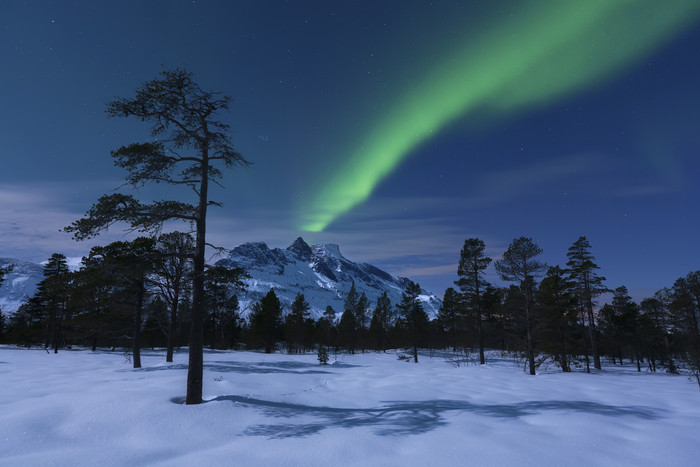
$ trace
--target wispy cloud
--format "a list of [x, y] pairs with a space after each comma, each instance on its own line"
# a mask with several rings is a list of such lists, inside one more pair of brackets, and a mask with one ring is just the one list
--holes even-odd
[[548, 160], [537, 160], [536, 162], [494, 172], [485, 173], [473, 188], [472, 193], [474, 201], [479, 203], [479, 207], [489, 207], [510, 201], [516, 198], [542, 192], [543, 187], [551, 187], [553, 182], [561, 182], [579, 176], [590, 174], [595, 170], [600, 171], [609, 169], [606, 164], [602, 163], [600, 156], [593, 154], [576, 155], [564, 156]]
[[[53, 253], [58, 252], [67, 256], [78, 257], [87, 254], [92, 246], [126, 238], [124, 234], [116, 230], [97, 239], [81, 242], [74, 242], [70, 235], [60, 230], [82, 216], [85, 212], [72, 209], [76, 204], [76, 192], [86, 189], [72, 182], [63, 184], [57, 183], [13, 185], [5, 184], [0, 186], [0, 256], [3, 256], [38, 262], [45, 260]], [[96, 188], [93, 184], [88, 190], [92, 192]], [[87, 203], [85, 210], [90, 207]]]

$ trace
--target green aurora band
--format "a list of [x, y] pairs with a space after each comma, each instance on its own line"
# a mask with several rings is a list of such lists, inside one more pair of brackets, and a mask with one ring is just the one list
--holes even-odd
[[570, 94], [595, 85], [602, 79], [622, 71], [637, 62], [694, 22], [700, 12], [700, 0], [553, 0], [528, 3], [529, 8], [490, 27], [488, 31], [470, 40], [466, 47], [444, 57], [413, 89], [400, 97], [361, 140], [359, 147], [305, 208], [307, 214], [300, 222], [302, 230], [320, 233], [339, 216], [368, 199], [377, 185], [387, 176], [418, 146], [449, 124], [471, 112], [487, 112], [489, 116], [506, 117], [531, 107], [544, 105]]

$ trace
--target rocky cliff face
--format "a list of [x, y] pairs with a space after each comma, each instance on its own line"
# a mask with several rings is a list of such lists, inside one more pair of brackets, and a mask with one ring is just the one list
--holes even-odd
[[[272, 287], [287, 311], [298, 292], [302, 293], [311, 307], [312, 316], [318, 318], [330, 304], [338, 315], [342, 314], [344, 302], [353, 281], [359, 294], [364, 292], [370, 301], [371, 307], [375, 306], [377, 298], [386, 291], [393, 305], [398, 304], [409, 279], [395, 277], [370, 264], [352, 262], [341, 254], [337, 244], [321, 244], [310, 246], [302, 238], [298, 238], [286, 249], [275, 248], [271, 249], [263, 242], [242, 244], [232, 250], [229, 257], [219, 261], [218, 265], [244, 268], [251, 277], [246, 281], [247, 291], [239, 296], [243, 316], [247, 314], [251, 305], [260, 300]], [[440, 300], [431, 293], [424, 291], [421, 296], [426, 311], [432, 319], [436, 316], [440, 306]]]

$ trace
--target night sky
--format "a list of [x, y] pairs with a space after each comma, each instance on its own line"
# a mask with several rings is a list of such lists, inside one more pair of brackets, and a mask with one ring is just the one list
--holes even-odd
[[[76, 242], [59, 230], [78, 218], [102, 195], [120, 188], [125, 172], [113, 166], [109, 151], [148, 138], [148, 126], [138, 121], [106, 118], [105, 104], [115, 96], [130, 97], [137, 86], [166, 68], [184, 67], [203, 87], [230, 95], [235, 102], [222, 119], [231, 125], [234, 145], [254, 166], [229, 171], [211, 197], [225, 205], [209, 212], [209, 241], [228, 248], [247, 241], [264, 241], [272, 247], [287, 247], [299, 235], [311, 243], [338, 243], [345, 256], [415, 280], [438, 295], [453, 284], [460, 249], [466, 238], [477, 236], [486, 242], [487, 254], [497, 259], [516, 236], [531, 236], [544, 250], [543, 261], [564, 265], [568, 246], [585, 234], [610, 288], [626, 285], [638, 300], [700, 266], [700, 157], [700, 4], [697, 0], [475, 1], [180, 1], [0, 1], [0, 256], [41, 262], [57, 251], [69, 256], [86, 255], [91, 246], [125, 238], [119, 228], [90, 242]], [[190, 192], [160, 187], [136, 193], [144, 201], [163, 198], [189, 200]], [[491, 267], [487, 278], [500, 283]]]

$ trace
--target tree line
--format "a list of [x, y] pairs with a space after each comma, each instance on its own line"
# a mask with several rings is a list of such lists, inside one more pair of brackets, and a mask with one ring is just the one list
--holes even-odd
[[[602, 357], [613, 364], [634, 363], [638, 371], [689, 371], [700, 382], [700, 326], [700, 271], [692, 272], [636, 304], [624, 285], [610, 290], [600, 274], [587, 237], [581, 237], [568, 249], [566, 267], [548, 266], [538, 259], [543, 250], [528, 237], [515, 239], [494, 266], [500, 278], [513, 284], [502, 288], [484, 280], [484, 272], [493, 260], [485, 255], [485, 243], [477, 238], [466, 239], [461, 251], [454, 288], [446, 289], [438, 317], [430, 321], [420, 298], [420, 285], [409, 281], [399, 303], [392, 304], [386, 292], [373, 303], [353, 285], [347, 292], [342, 311], [328, 306], [322, 316], [314, 318], [301, 292], [286, 310], [273, 289], [251, 306], [246, 320], [241, 317], [238, 295], [245, 291], [245, 270], [214, 266], [205, 269], [203, 339], [210, 349], [260, 349], [266, 352], [308, 353], [384, 351], [391, 349], [408, 349], [408, 357], [418, 363], [418, 349], [446, 349], [471, 355], [482, 364], [486, 363], [486, 348], [521, 355], [531, 375], [543, 364], [554, 364], [563, 371], [600, 369]], [[22, 345], [41, 345], [54, 352], [72, 345], [129, 348], [134, 367], [140, 367], [141, 347], [166, 348], [166, 361], [172, 361], [174, 348], [189, 345], [186, 330], [191, 325], [193, 264], [186, 253], [194, 247], [191, 235], [175, 232], [153, 238], [141, 237], [131, 242], [118, 242], [92, 249], [77, 271], [69, 272], [64, 255], [54, 253], [44, 265], [44, 279], [38, 284], [38, 292], [0, 327], [2, 341]], [[612, 295], [611, 302], [598, 306], [596, 299], [606, 292]]]
[[[534, 375], [541, 364], [551, 362], [566, 373], [576, 368], [601, 370], [601, 357], [607, 357], [612, 364], [635, 363], [638, 371], [645, 367], [652, 372], [661, 368], [676, 374], [681, 366], [694, 375], [700, 386], [700, 332], [698, 326], [700, 311], [700, 271], [691, 272], [675, 281], [672, 287], [665, 288], [636, 304], [623, 284], [613, 289], [605, 285], [606, 279], [600, 273], [587, 238], [583, 235], [573, 243], [567, 252], [566, 266], [549, 266], [539, 260], [542, 250], [531, 238], [521, 237], [514, 240], [494, 266], [501, 280], [513, 283], [508, 287], [497, 287], [484, 280], [484, 272], [492, 260], [485, 255], [485, 243], [477, 238], [466, 239], [461, 252], [456, 287], [446, 289], [438, 321], [442, 329], [449, 332], [452, 348], [478, 348], [480, 363], [485, 363], [484, 348], [518, 351], [524, 356], [529, 373]], [[606, 293], [612, 295], [611, 303], [597, 305], [597, 298]]]
[[[27, 346], [38, 345], [55, 353], [60, 349], [78, 346], [128, 349], [135, 369], [141, 367], [140, 352], [142, 348], [166, 347], [166, 361], [172, 362], [174, 349], [190, 344], [187, 333], [192, 321], [192, 275], [196, 273], [187, 253], [193, 249], [193, 237], [187, 233], [172, 232], [154, 238], [146, 237], [92, 248], [89, 255], [83, 258], [78, 270], [70, 271], [65, 255], [55, 253], [47, 260], [35, 295], [6, 320], [1, 318], [0, 342]], [[377, 306], [370, 314], [371, 306], [365, 294], [358, 294], [353, 283], [340, 318], [336, 320], [336, 312], [329, 306], [318, 321], [310, 317], [310, 307], [301, 293], [297, 295], [289, 310], [285, 310], [273, 289], [252, 306], [247, 320], [242, 318], [237, 295], [245, 290], [244, 279], [248, 276], [243, 269], [211, 266], [204, 271], [203, 342], [211, 349], [253, 348], [271, 352], [284, 349], [290, 353], [302, 353], [320, 347], [346, 348], [350, 352], [387, 348], [394, 338], [396, 344], [410, 341], [416, 361], [420, 334], [429, 320], [418, 298], [421, 286], [411, 282], [395, 312], [386, 292], [377, 302]], [[397, 332], [395, 328], [403, 329], [400, 340], [389, 336]]]
[[[191, 324], [193, 300], [192, 277], [195, 273], [193, 263], [186, 255], [194, 248], [192, 235], [175, 232], [160, 235], [156, 238], [141, 237], [129, 242], [115, 242], [105, 246], [94, 247], [82, 261], [78, 271], [69, 271], [65, 255], [54, 253], [44, 265], [43, 280], [37, 285], [37, 293], [14, 314], [9, 319], [3, 336], [5, 341], [21, 345], [42, 345], [56, 353], [61, 348], [79, 344], [94, 349], [98, 347], [129, 348], [135, 369], [140, 367], [140, 349], [145, 346], [167, 347], [166, 361], [172, 362], [174, 348], [188, 344], [187, 330]], [[223, 348], [235, 324], [238, 305], [235, 292], [242, 289], [244, 274], [243, 269], [213, 266], [204, 271], [204, 285], [208, 338], [212, 348]]]

